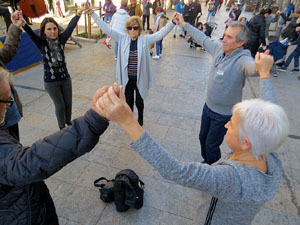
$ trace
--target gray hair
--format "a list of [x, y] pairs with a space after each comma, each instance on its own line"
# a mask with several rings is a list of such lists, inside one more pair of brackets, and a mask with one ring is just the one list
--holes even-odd
[[239, 137], [241, 141], [246, 137], [250, 140], [251, 144], [251, 152], [257, 159], [268, 155], [268, 154], [277, 150], [285, 140], [287, 138], [289, 129], [289, 123], [288, 118], [283, 108], [276, 104], [260, 99], [252, 99], [248, 100], [245, 100], [233, 106], [233, 114], [237, 113], [236, 115], [240, 117], [239, 132]]
[[245, 24], [236, 22], [229, 24], [229, 27], [235, 27], [240, 28], [240, 31], [236, 37], [237, 43], [243, 42], [244, 40], [245, 44], [248, 40], [250, 35], [250, 32], [248, 28]]

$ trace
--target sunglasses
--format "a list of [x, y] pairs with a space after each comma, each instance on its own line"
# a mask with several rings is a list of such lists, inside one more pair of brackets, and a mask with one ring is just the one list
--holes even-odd
[[14, 98], [10, 96], [7, 100], [0, 100], [0, 103], [6, 103], [7, 105], [7, 107], [11, 107], [12, 106], [14, 102]]
[[131, 29], [135, 30], [139, 30], [139, 27], [128, 26], [127, 29], [128, 30], [133, 30]]

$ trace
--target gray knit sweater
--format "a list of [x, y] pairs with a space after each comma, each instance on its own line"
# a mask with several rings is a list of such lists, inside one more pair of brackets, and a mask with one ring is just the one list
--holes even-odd
[[[145, 159], [165, 178], [173, 181], [182, 185], [203, 191], [203, 201], [201, 201], [198, 209], [197, 218], [195, 218], [195, 224], [228, 225], [249, 225], [257, 213], [265, 202], [273, 198], [278, 188], [282, 174], [282, 165], [277, 153], [272, 153], [267, 156], [267, 161], [268, 171], [266, 174], [252, 166], [245, 166], [238, 162], [231, 160], [225, 160], [212, 165], [208, 165], [195, 162], [181, 162], [171, 157], [145, 132], [136, 142], [130, 145], [134, 149]], [[275, 98], [273, 93], [272, 84], [270, 79], [265, 79], [261, 81], [262, 98], [274, 102]], [[207, 218], [211, 218], [211, 223], [205, 223]], [[216, 210], [209, 210], [211, 205]]]
[[195, 40], [199, 44], [204, 47], [207, 52], [213, 57], [209, 75], [209, 79], [207, 89], [207, 94], [206, 103], [210, 109], [217, 113], [224, 115], [231, 115], [232, 106], [242, 100], [242, 92], [245, 82], [246, 76], [251, 76], [256, 75], [254, 61], [249, 50], [245, 50], [242, 48], [237, 49], [229, 55], [224, 57], [222, 49], [222, 44], [219, 42], [213, 41], [202, 32], [189, 24], [185, 24], [184, 28]]

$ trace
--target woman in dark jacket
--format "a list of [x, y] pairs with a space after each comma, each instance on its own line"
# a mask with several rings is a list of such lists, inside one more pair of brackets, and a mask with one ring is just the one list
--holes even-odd
[[64, 47], [69, 37], [70, 37], [80, 18], [82, 10], [80, 10], [70, 22], [66, 30], [61, 33], [59, 29], [59, 26], [53, 18], [47, 16], [41, 23], [39, 36], [26, 24], [23, 27], [33, 41], [41, 52], [44, 64], [44, 83], [45, 89], [53, 101], [55, 106], [55, 110], [59, 128], [62, 129], [67, 125], [71, 125], [72, 101], [72, 88], [71, 79], [66, 66], [64, 51]]
[[260, 45], [266, 46], [265, 34], [266, 20], [267, 17], [273, 12], [269, 9], [263, 9], [259, 14], [255, 16], [249, 21], [249, 25], [248, 25], [250, 32], [250, 37], [244, 48], [250, 50], [252, 56], [254, 57]]

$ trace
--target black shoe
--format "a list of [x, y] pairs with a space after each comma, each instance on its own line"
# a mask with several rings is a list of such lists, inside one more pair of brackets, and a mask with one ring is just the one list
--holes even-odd
[[181, 33], [179, 36], [183, 38], [184, 38], [184, 37]]
[[282, 67], [285, 63], [285, 61], [284, 61], [274, 64], [279, 67]]
[[138, 118], [138, 123], [141, 125], [139, 126], [143, 126], [143, 118]]
[[176, 38], [176, 35], [174, 33], [173, 38]]

